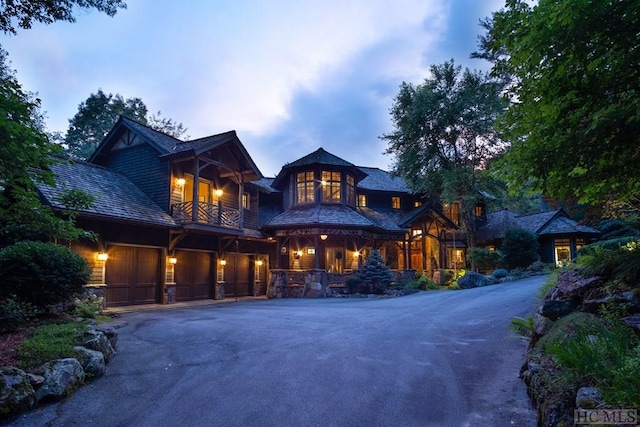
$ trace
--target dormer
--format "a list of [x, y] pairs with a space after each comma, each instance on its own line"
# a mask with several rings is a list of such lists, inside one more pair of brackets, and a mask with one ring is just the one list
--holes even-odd
[[338, 204], [355, 207], [357, 202], [356, 195], [356, 185], [367, 176], [360, 168], [326, 151], [322, 147], [314, 152], [298, 160], [284, 166], [272, 184], [273, 188], [280, 190], [284, 196], [284, 209], [299, 205]]

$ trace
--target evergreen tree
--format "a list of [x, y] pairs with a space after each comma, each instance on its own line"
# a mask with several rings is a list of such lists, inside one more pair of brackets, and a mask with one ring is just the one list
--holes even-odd
[[369, 286], [369, 293], [383, 293], [389, 285], [395, 280], [392, 272], [386, 265], [378, 250], [373, 250], [371, 254], [367, 259], [367, 262], [360, 267], [357, 273], [357, 277], [363, 284]]

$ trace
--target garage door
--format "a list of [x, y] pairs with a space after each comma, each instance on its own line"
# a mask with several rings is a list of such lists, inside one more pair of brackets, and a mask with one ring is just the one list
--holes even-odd
[[252, 282], [251, 280], [253, 272], [251, 266], [250, 257], [247, 255], [231, 253], [228, 253], [224, 255], [227, 262], [225, 269], [225, 297], [235, 297], [252, 295]]
[[107, 306], [116, 306], [158, 303], [160, 296], [160, 262], [162, 253], [160, 249], [117, 246], [111, 246], [108, 251], [109, 256], [106, 266], [105, 279], [107, 286]]
[[178, 261], [175, 267], [176, 297], [176, 301], [186, 301], [207, 299], [212, 298], [213, 282], [212, 257], [210, 253], [193, 251], [176, 251], [176, 256]]

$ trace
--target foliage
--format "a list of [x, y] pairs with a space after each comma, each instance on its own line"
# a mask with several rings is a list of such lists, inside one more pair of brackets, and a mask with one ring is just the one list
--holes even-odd
[[602, 233], [600, 237], [603, 240], [608, 240], [620, 237], [633, 236], [640, 233], [640, 224], [637, 224], [637, 217], [635, 216], [621, 218], [609, 219], [604, 219], [595, 227]]
[[492, 277], [499, 279], [507, 277], [509, 273], [508, 272], [506, 269], [497, 269], [492, 272]]
[[594, 319], [590, 322], [573, 324], [562, 339], [549, 343], [546, 347], [547, 351], [557, 360], [563, 369], [563, 373], [574, 383], [589, 383], [600, 389], [606, 402], [615, 407], [638, 407], [640, 403], [640, 344], [632, 329], [627, 326], [619, 319], [602, 321]]
[[92, 294], [82, 299], [78, 298], [74, 298], [75, 314], [79, 316], [86, 319], [95, 319], [102, 313], [104, 298]]
[[73, 347], [80, 344], [81, 338], [86, 331], [86, 325], [76, 322], [72, 323], [63, 323], [42, 325], [36, 328], [32, 336], [21, 343], [18, 348], [18, 366], [23, 369], [32, 369], [52, 360], [69, 357], [74, 357], [76, 353]]
[[105, 13], [109, 16], [114, 16], [119, 8], [126, 8], [126, 4], [121, 0], [11, 0], [2, 2], [2, 10], [0, 13], [0, 31], [11, 34], [16, 34], [17, 27], [24, 29], [30, 29], [35, 22], [48, 24], [58, 21], [76, 22], [73, 14], [75, 8], [87, 10], [94, 8], [99, 11]]
[[538, 259], [538, 250], [539, 244], [536, 235], [528, 231], [521, 229], [509, 229], [506, 233], [500, 249], [503, 256], [503, 264], [507, 269], [522, 268], [527, 267]]
[[581, 203], [596, 203], [609, 200], [626, 201], [640, 194], [640, 176], [637, 172], [638, 150], [640, 143], [640, 52], [637, 48], [637, 31], [640, 21], [640, 9], [634, 1], [610, 1], [575, 0], [570, 2], [555, 0], [528, 2], [524, 0], [507, 0], [504, 8], [482, 23], [487, 32], [480, 40], [480, 51], [473, 55], [493, 61], [492, 76], [510, 81], [504, 96], [512, 103], [498, 121], [498, 126], [513, 146], [499, 164], [501, 175], [516, 189], [526, 186], [562, 200], [575, 195]]
[[509, 330], [514, 333], [525, 339], [529, 340], [533, 337], [535, 330], [534, 321], [533, 316], [529, 316], [525, 318], [515, 317], [510, 319], [511, 326], [510, 324]]
[[147, 107], [140, 98], [131, 98], [125, 99], [119, 94], [106, 94], [100, 89], [94, 94], [90, 94], [88, 98], [79, 105], [78, 111], [69, 122], [69, 126], [64, 141], [71, 156], [80, 159], [87, 159], [113, 127], [120, 116], [125, 116], [142, 124], [175, 137], [179, 137], [187, 131], [181, 123], [177, 123], [167, 118], [162, 118], [160, 112], [149, 117]]
[[28, 321], [37, 314], [38, 311], [29, 303], [18, 300], [14, 295], [9, 295], [8, 297], [0, 299], [0, 333], [15, 331], [22, 325]]
[[457, 284], [463, 289], [467, 289], [486, 286], [492, 284], [493, 282], [485, 276], [474, 271], [468, 271], [457, 279]]
[[630, 239], [616, 239], [612, 241], [598, 242], [582, 248], [576, 261], [578, 265], [582, 266], [585, 274], [612, 277], [630, 284], [636, 284], [640, 283], [640, 239], [636, 238]]
[[461, 211], [465, 217], [463, 223], [464, 230], [470, 232], [467, 237], [471, 238], [471, 210], [478, 200], [476, 172], [485, 167], [488, 161], [504, 149], [504, 144], [493, 129], [494, 119], [504, 107], [499, 95], [502, 86], [485, 74], [467, 69], [463, 71], [452, 60], [439, 65], [431, 65], [431, 76], [420, 85], [403, 83], [390, 111], [395, 130], [380, 137], [388, 143], [387, 153], [395, 156], [393, 171], [404, 179], [415, 193], [423, 193], [430, 197], [439, 196], [444, 203], [461, 202]]
[[383, 293], [394, 280], [394, 276], [390, 269], [386, 265], [378, 250], [373, 250], [367, 258], [367, 262], [360, 267], [357, 273], [358, 279], [369, 288], [369, 293]]
[[82, 291], [84, 285], [88, 282], [90, 275], [89, 268], [84, 258], [66, 247], [50, 243], [34, 242], [20, 242], [0, 250], [0, 298], [6, 298], [14, 295], [20, 301], [30, 303], [37, 307], [41, 307], [66, 301], [76, 294]]
[[485, 248], [473, 247], [468, 253], [467, 257], [469, 262], [475, 264], [480, 272], [487, 272], [493, 270], [498, 266], [501, 261], [502, 255], [500, 251], [491, 251]]

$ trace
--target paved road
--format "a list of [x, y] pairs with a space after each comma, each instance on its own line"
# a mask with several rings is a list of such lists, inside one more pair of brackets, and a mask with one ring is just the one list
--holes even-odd
[[106, 375], [80, 390], [65, 403], [47, 405], [12, 422], [18, 426], [421, 426], [535, 426], [535, 417], [517, 374], [526, 344], [508, 331], [510, 317], [530, 315], [535, 305], [535, 293], [544, 279], [539, 277], [472, 290], [422, 293], [394, 299], [263, 300], [220, 305], [130, 313], [122, 317], [129, 324], [120, 330], [119, 353], [108, 367]]

